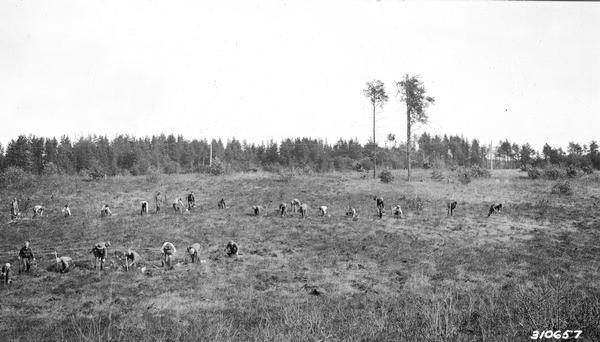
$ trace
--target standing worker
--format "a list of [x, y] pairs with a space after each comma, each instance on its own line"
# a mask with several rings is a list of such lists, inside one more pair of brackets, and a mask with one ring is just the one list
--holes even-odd
[[193, 191], [191, 191], [189, 195], [188, 193], [187, 200], [188, 206], [188, 210], [190, 210], [190, 212], [192, 208], [195, 208], [195, 199]]
[[160, 196], [161, 194], [159, 190], [156, 194], [154, 199], [155, 199], [156, 208], [156, 212], [157, 214], [160, 210], [160, 202], [161, 204]]
[[5, 263], [7, 264], [2, 265], [1, 272], [1, 281], [6, 284], [8, 284], [11, 282], [10, 275], [11, 264], [9, 263]]
[[19, 273], [24, 272], [29, 272], [32, 261], [36, 261], [32, 250], [29, 246], [29, 241], [25, 241], [24, 245], [19, 252], [20, 265], [19, 272]]
[[17, 198], [15, 197], [11, 203], [11, 219], [14, 219], [18, 217], [19, 213], [19, 206]]

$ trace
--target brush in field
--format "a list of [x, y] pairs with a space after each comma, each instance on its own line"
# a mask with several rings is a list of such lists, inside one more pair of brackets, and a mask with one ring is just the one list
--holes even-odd
[[419, 197], [417, 197], [416, 202], [416, 208], [418, 212], [419, 212], [423, 211], [424, 203], [423, 205], [423, 200]]
[[302, 287], [303, 289], [307, 291], [308, 294], [316, 296], [322, 295], [324, 292], [321, 288], [320, 290], [317, 286], [307, 285], [309, 284], [304, 284]]

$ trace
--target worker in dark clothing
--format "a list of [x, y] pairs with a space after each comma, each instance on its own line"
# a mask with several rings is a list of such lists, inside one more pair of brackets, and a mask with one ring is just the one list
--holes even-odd
[[187, 196], [188, 208], [188, 210], [190, 210], [195, 207], [195, 199], [193, 191]]
[[29, 246], [29, 241], [26, 241], [21, 249], [19, 253], [20, 264], [19, 273], [24, 272], [29, 272], [32, 261], [36, 261], [32, 250]]
[[229, 257], [233, 256], [237, 256], [239, 251], [238, 245], [234, 242], [233, 241], [229, 241], [225, 248], [225, 252]]
[[7, 264], [2, 265], [1, 272], [1, 276], [0, 281], [4, 283], [8, 284], [11, 282], [10, 275], [11, 264], [9, 263], [5, 263]]

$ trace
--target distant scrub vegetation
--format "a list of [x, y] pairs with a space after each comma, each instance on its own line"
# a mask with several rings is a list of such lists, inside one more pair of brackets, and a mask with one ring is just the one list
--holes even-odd
[[379, 175], [380, 181], [384, 183], [389, 183], [393, 182], [394, 178], [394, 177], [390, 170], [386, 169], [382, 171], [381, 171]]
[[[95, 179], [116, 175], [141, 175], [187, 173], [199, 172], [215, 175], [238, 171], [248, 172], [261, 170], [278, 173], [284, 170], [302, 170], [302, 173], [353, 170], [360, 172], [372, 170], [374, 151], [378, 168], [393, 170], [406, 168], [406, 144], [388, 140], [384, 148], [371, 143], [362, 145], [353, 139], [345, 140], [341, 139], [332, 145], [322, 140], [307, 138], [286, 139], [279, 143], [272, 141], [260, 144], [252, 144], [232, 139], [224, 143], [220, 140], [188, 140], [181, 136], [163, 135], [142, 138], [120, 135], [111, 140], [102, 136], [81, 137], [74, 143], [66, 135], [59, 139], [22, 135], [11, 141], [6, 148], [0, 145], [0, 172], [8, 171], [12, 167], [33, 175], [79, 175]], [[495, 168], [519, 168], [528, 172], [529, 178], [540, 178], [557, 179], [591, 173], [595, 169], [600, 169], [600, 155], [597, 142], [593, 141], [586, 145], [570, 143], [567, 152], [545, 145], [541, 154], [532, 149], [528, 144], [520, 145], [506, 141], [498, 143], [492, 154], [487, 145], [481, 145], [477, 139], [471, 141], [459, 136], [434, 136], [424, 133], [414, 141], [412, 167], [440, 169], [449, 168], [469, 176], [464, 177], [466, 182], [471, 178], [485, 177], [492, 155]], [[209, 166], [209, 154], [211, 144], [213, 152], [213, 163]], [[4, 178], [14, 176], [16, 171], [12, 170]]]

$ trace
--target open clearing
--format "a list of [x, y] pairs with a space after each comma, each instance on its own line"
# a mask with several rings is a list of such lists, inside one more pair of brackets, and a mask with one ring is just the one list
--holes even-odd
[[[188, 175], [161, 176], [155, 184], [142, 177], [116, 177], [90, 183], [77, 178], [47, 178], [27, 194], [1, 191], [0, 261], [13, 263], [13, 284], [0, 287], [0, 339], [12, 341], [84, 340], [97, 341], [233, 341], [348, 341], [357, 340], [400, 341], [504, 341], [527, 340], [534, 330], [583, 330], [581, 341], [600, 341], [600, 206], [593, 198], [600, 198], [600, 180], [594, 175], [573, 180], [573, 196], [550, 195], [551, 181], [525, 179], [522, 172], [494, 171], [491, 179], [477, 179], [467, 185], [430, 180], [430, 172], [421, 171], [410, 184], [402, 180], [404, 173], [396, 172], [396, 181], [387, 185], [349, 172], [287, 177], [264, 173], [237, 174], [224, 176]], [[24, 196], [48, 208], [48, 216], [7, 224], [9, 197]], [[39, 259], [32, 273], [19, 276], [16, 255], [24, 240], [29, 240]], [[128, 246], [140, 252], [150, 273], [125, 272], [119, 257]], [[308, 203], [311, 209], [305, 220], [295, 213], [281, 219], [275, 212], [277, 204], [295, 199]], [[108, 268], [101, 272], [94, 270], [90, 247], [99, 241], [110, 241]], [[189, 189], [195, 192], [198, 207], [187, 215], [176, 215], [169, 206], [175, 196], [183, 198]], [[388, 215], [392, 204], [401, 203], [406, 218], [375, 217], [374, 194], [384, 196]], [[160, 247], [163, 241], [172, 241], [177, 249], [175, 270], [160, 269]], [[75, 268], [65, 274], [53, 272], [53, 251], [74, 258]], [[200, 259], [207, 262], [190, 264], [184, 249], [195, 241], [201, 244]], [[230, 239], [240, 244], [241, 256], [228, 259], [222, 250]], [[273, 200], [266, 217], [251, 217], [251, 206]], [[153, 194], [159, 189], [170, 200], [154, 215]], [[496, 200], [505, 204], [501, 214], [487, 218], [487, 206]], [[343, 215], [349, 201], [357, 208], [361, 216], [356, 222]], [[458, 200], [455, 217], [446, 217], [446, 200]], [[139, 217], [139, 201], [149, 200], [151, 215]], [[114, 217], [98, 218], [103, 203], [110, 203]], [[74, 217], [62, 219], [59, 208], [70, 202]], [[328, 205], [331, 217], [317, 217], [317, 206]], [[419, 196], [425, 207], [420, 213], [408, 204]], [[216, 202], [223, 196], [231, 208], [218, 211]]]

